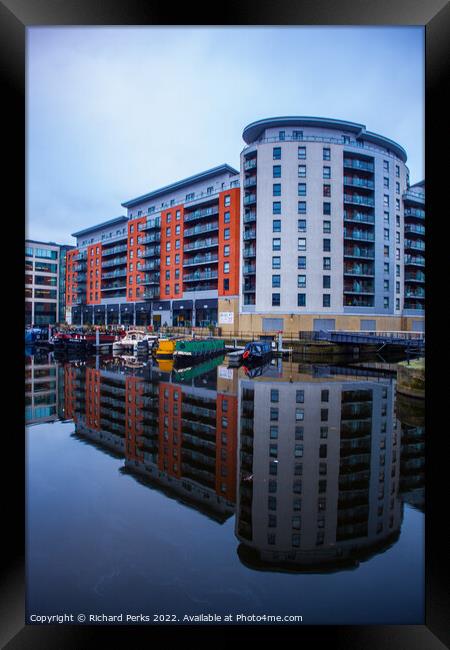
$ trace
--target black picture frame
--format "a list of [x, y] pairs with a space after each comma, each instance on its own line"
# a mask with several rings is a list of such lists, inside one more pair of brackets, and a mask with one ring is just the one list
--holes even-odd
[[10, 650], [29, 648], [95, 648], [112, 634], [116, 643], [124, 642], [129, 647], [141, 647], [136, 635], [153, 638], [164, 634], [164, 643], [170, 643], [175, 635], [206, 637], [220, 635], [225, 640], [239, 638], [252, 639], [259, 634], [276, 639], [289, 635], [299, 643], [324, 644], [334, 648], [433, 650], [448, 646], [448, 589], [445, 580], [448, 569], [445, 505], [447, 462], [443, 405], [446, 397], [446, 382], [435, 378], [446, 340], [439, 337], [439, 310], [447, 298], [439, 293], [438, 280], [446, 271], [444, 267], [446, 238], [442, 233], [446, 217], [444, 198], [449, 181], [443, 177], [449, 167], [440, 163], [439, 152], [449, 144], [443, 139], [448, 131], [448, 105], [445, 99], [449, 76], [450, 7], [446, 0], [348, 0], [319, 0], [301, 3], [248, 0], [230, 4], [218, 17], [199, 5], [174, 6], [142, 0], [107, 0], [103, 2], [71, 0], [3, 0], [0, 4], [0, 67], [4, 90], [3, 115], [3, 158], [8, 164], [4, 178], [5, 198], [14, 201], [14, 207], [3, 204], [8, 226], [4, 242], [21, 268], [25, 230], [21, 207], [25, 208], [25, 30], [32, 25], [151, 25], [424, 25], [426, 41], [426, 182], [428, 219], [433, 219], [434, 232], [427, 227], [427, 248], [433, 261], [427, 265], [426, 331], [427, 383], [426, 417], [427, 431], [426, 542], [426, 623], [421, 626], [350, 626], [222, 627], [175, 627], [25, 626], [24, 507], [24, 459], [26, 451], [23, 439], [24, 419], [22, 348], [23, 282], [14, 265], [5, 269], [9, 296], [5, 308], [7, 328], [7, 393], [16, 396], [7, 407], [12, 423], [2, 431], [10, 444], [4, 452], [4, 463], [11, 472], [4, 489], [3, 556], [5, 566], [0, 594], [0, 644]]

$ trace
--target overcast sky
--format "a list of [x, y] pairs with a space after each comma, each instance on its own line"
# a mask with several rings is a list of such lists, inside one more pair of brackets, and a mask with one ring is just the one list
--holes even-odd
[[246, 124], [262, 118], [287, 115], [310, 115], [343, 119], [365, 124], [368, 129], [398, 142], [407, 152], [411, 184], [424, 179], [424, 31], [422, 27], [385, 27], [191, 28], [183, 27], [89, 28], [27, 28], [27, 236], [32, 239], [74, 244], [71, 232], [127, 213], [120, 203], [224, 162], [239, 169], [239, 154], [243, 147], [242, 132]]

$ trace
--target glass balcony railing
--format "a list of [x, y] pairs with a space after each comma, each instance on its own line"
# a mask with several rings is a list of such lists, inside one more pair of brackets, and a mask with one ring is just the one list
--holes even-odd
[[195, 220], [204, 218], [218, 214], [219, 210], [218, 206], [212, 206], [210, 207], [196, 210], [192, 212], [186, 212], [184, 215], [184, 222], [187, 222]]
[[183, 267], [193, 266], [196, 265], [209, 263], [218, 261], [218, 257], [217, 252], [213, 254], [199, 255], [192, 257], [184, 258], [183, 263]]
[[252, 177], [245, 179], [243, 184], [244, 188], [246, 188], [256, 186], [257, 182], [256, 176], [252, 176]]
[[374, 189], [374, 181], [367, 179], [354, 176], [355, 177], [349, 176], [344, 176], [344, 185], [348, 185], [358, 187], [363, 187], [369, 189]]
[[183, 282], [192, 282], [204, 280], [209, 279], [218, 279], [218, 271], [209, 271], [207, 272], [202, 272], [187, 274], [183, 276]]
[[405, 265], [425, 266], [425, 258], [418, 256], [405, 255], [404, 260]]
[[419, 283], [425, 282], [425, 273], [421, 272], [417, 272], [413, 273], [409, 272], [405, 272], [405, 282], [421, 282]]
[[256, 230], [248, 230], [244, 232], [243, 238], [245, 241], [250, 240], [256, 239]]
[[344, 221], [361, 222], [359, 223], [375, 224], [375, 218], [373, 214], [361, 213], [362, 212], [350, 211], [344, 210]]
[[420, 240], [409, 240], [405, 239], [404, 246], [405, 249], [425, 250], [425, 242], [424, 242]]
[[160, 259], [157, 259], [150, 262], [148, 262], [143, 265], [139, 268], [136, 270], [141, 271], [146, 271], [158, 269], [160, 268]]
[[244, 265], [243, 269], [243, 273], [246, 274], [255, 274], [256, 272], [256, 265], [246, 264], [248, 265]]
[[250, 205], [256, 203], [256, 194], [250, 194], [244, 197], [244, 205]]
[[244, 170], [247, 171], [251, 170], [256, 168], [257, 164], [257, 162], [256, 158], [252, 158], [254, 159], [249, 160], [244, 163]]
[[344, 238], [349, 239], [369, 241], [375, 241], [375, 234], [371, 231], [366, 231], [350, 230], [344, 227]]
[[361, 276], [374, 276], [375, 273], [373, 265], [353, 264], [355, 265], [344, 265], [344, 275]]
[[420, 235], [425, 235], [425, 226], [412, 224], [405, 224], [405, 233], [408, 233]]
[[356, 169], [360, 169], [365, 171], [374, 172], [374, 164], [370, 162], [367, 162], [360, 160], [352, 158], [344, 158], [344, 167]]
[[375, 254], [374, 249], [364, 249], [354, 247], [356, 248], [344, 248], [344, 256], [347, 257], [363, 258], [370, 259], [375, 259]]
[[184, 237], [188, 237], [192, 236], [206, 232], [214, 231], [218, 230], [219, 225], [217, 221], [213, 223], [209, 223], [204, 225], [198, 225], [191, 228], [186, 229], [183, 233]]
[[105, 262], [102, 261], [102, 268], [106, 268], [127, 263], [127, 256], [122, 256], [124, 257], [120, 257], [109, 260]]
[[425, 210], [413, 208], [407, 207], [409, 208], [405, 208], [404, 213], [405, 217], [413, 217], [423, 219], [425, 218]]
[[128, 251], [127, 250], [127, 244], [126, 244], [114, 247], [108, 249], [104, 248], [102, 250], [102, 257], [103, 257], [124, 252]]
[[244, 218], [243, 219], [244, 223], [251, 223], [255, 221], [256, 221], [256, 212], [248, 212], [244, 214]]
[[218, 238], [210, 238], [203, 240], [199, 240], [184, 245], [183, 252], [188, 252], [193, 250], [209, 248], [214, 247], [218, 245]]
[[374, 206], [374, 200], [372, 197], [368, 197], [354, 194], [355, 195], [344, 194], [344, 203], [350, 203], [372, 207]]
[[157, 241], [158, 242], [159, 242], [161, 238], [161, 232], [157, 232], [146, 236], [142, 238], [140, 242], [138, 240], [138, 243], [143, 245], [146, 244]]
[[254, 248], [248, 248], [243, 250], [243, 257], [245, 258], [249, 258], [257, 256], [256, 255], [256, 249]]
[[102, 274], [102, 279], [106, 279], [110, 278], [126, 276], [127, 272], [125, 268], [124, 270], [115, 271]]

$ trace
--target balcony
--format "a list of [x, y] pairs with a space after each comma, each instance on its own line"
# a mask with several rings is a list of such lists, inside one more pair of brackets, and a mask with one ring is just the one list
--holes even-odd
[[256, 202], [256, 194], [250, 194], [245, 196], [243, 201], [244, 203], [244, 205], [248, 205], [255, 204]]
[[425, 266], [425, 258], [418, 256], [405, 255], [404, 260], [405, 265], [424, 266]]
[[374, 172], [374, 164], [369, 162], [362, 161], [357, 159], [349, 158], [344, 158], [344, 167], [355, 169], [358, 169], [370, 172]]
[[344, 306], [355, 307], [374, 307], [374, 295], [368, 295], [364, 296], [347, 294], [344, 297]]
[[417, 282], [421, 283], [425, 282], [425, 273], [419, 271], [414, 273], [410, 272], [406, 272], [405, 275], [405, 282]]
[[375, 274], [373, 265], [365, 264], [355, 264], [351, 265], [344, 265], [344, 275], [348, 275], [364, 277], [373, 277]]
[[418, 192], [416, 192], [412, 190], [407, 190], [403, 195], [403, 200], [405, 201], [407, 200], [421, 204], [425, 204], [425, 197], [424, 193]]
[[155, 270], [160, 268], [160, 259], [157, 259], [146, 263], [140, 267], [137, 267], [137, 271], [148, 271]]
[[183, 249], [185, 253], [193, 250], [210, 248], [218, 245], [218, 238], [209, 238], [204, 240], [198, 240], [194, 242], [186, 244]]
[[153, 274], [147, 274], [141, 282], [141, 284], [146, 285], [150, 285], [154, 284], [155, 285], [159, 285], [160, 281], [160, 273], [155, 273]]
[[360, 248], [354, 247], [356, 248], [344, 248], [344, 257], [354, 258], [371, 259], [375, 259], [375, 254], [374, 249], [366, 249]]
[[362, 187], [368, 189], [374, 189], [374, 183], [372, 180], [358, 177], [355, 176], [353, 177], [344, 176], [344, 185], [347, 185], [355, 187]]
[[185, 238], [206, 232], [217, 231], [219, 225], [217, 221], [213, 223], [209, 223], [204, 225], [198, 225], [191, 228], [186, 229], [183, 234]]
[[108, 249], [104, 248], [102, 250], [102, 257], [103, 257], [124, 252], [128, 251], [127, 250], [127, 244], [126, 244], [114, 247]]
[[373, 282], [368, 281], [364, 282], [354, 282], [350, 283], [348, 282], [344, 282], [344, 292], [352, 294], [374, 294], [374, 287]]
[[252, 240], [256, 239], [256, 230], [248, 230], [244, 232], [243, 238], [246, 242], [248, 240]]
[[146, 248], [142, 256], [143, 258], [150, 257], [159, 256], [161, 251], [161, 247], [158, 245], [159, 246], [155, 246]]
[[244, 259], [249, 258], [255, 257], [256, 255], [256, 249], [254, 248], [249, 248], [245, 249], [244, 247], [243, 254]]
[[194, 282], [209, 279], [218, 279], [218, 271], [208, 271], [206, 272], [196, 272], [189, 274], [183, 276], [183, 282]]
[[110, 272], [102, 274], [102, 280], [110, 278], [127, 276], [126, 275], [127, 273], [126, 269], [123, 270]]
[[245, 264], [243, 268], [243, 274], [246, 275], [255, 274], [256, 272], [256, 265], [254, 264]]
[[219, 209], [218, 206], [212, 206], [207, 208], [195, 210], [194, 212], [184, 213], [184, 222], [195, 221], [193, 220], [201, 219], [215, 215], [219, 213]]
[[406, 289], [405, 292], [405, 297], [408, 298], [413, 298], [424, 299], [425, 297], [425, 290], [422, 288], [418, 288], [414, 289]]
[[147, 221], [142, 227], [141, 229], [142, 231], [156, 228], [160, 228], [161, 222], [161, 218], [159, 217], [154, 217], [156, 218], [148, 219]]
[[218, 255], [215, 253], [212, 254], [200, 255], [190, 258], [185, 258], [183, 261], [183, 267], [193, 266], [196, 265], [205, 264], [218, 261]]
[[354, 195], [344, 194], [344, 203], [356, 204], [370, 207], [374, 207], [374, 198], [370, 197], [358, 195]]
[[253, 212], [248, 212], [244, 214], [244, 218], [243, 219], [244, 223], [251, 223], [256, 221], [256, 212], [255, 212], [251, 211]]
[[257, 182], [257, 180], [256, 175], [245, 179], [243, 185], [244, 188], [247, 188], [256, 186]]
[[373, 224], [375, 223], [375, 219], [374, 215], [366, 213], [355, 212], [344, 210], [344, 221], [358, 222], [360, 223]]
[[344, 239], [360, 240], [369, 241], [374, 241], [375, 239], [374, 233], [371, 231], [367, 231], [349, 230], [346, 228], [344, 228]]
[[144, 293], [143, 295], [144, 299], [152, 299], [159, 298], [160, 294], [159, 287], [158, 288], [152, 289], [147, 289]]
[[412, 224], [405, 224], [405, 233], [408, 233], [420, 235], [424, 236], [425, 234], [425, 226]]
[[424, 305], [422, 302], [405, 300], [404, 305], [404, 309], [411, 310], [416, 310], [423, 311], [424, 309]]
[[141, 239], [142, 240], [137, 243], [142, 245], [154, 242], [159, 242], [161, 238], [161, 234], [160, 232], [156, 232], [156, 233], [149, 235], [148, 235]]
[[412, 208], [408, 207], [409, 208], [405, 208], [404, 213], [405, 217], [412, 217], [421, 219], [425, 219], [425, 211], [421, 209]]
[[126, 290], [126, 284], [113, 283], [106, 286], [102, 286], [101, 289], [102, 293], [103, 291], [120, 290]]
[[244, 171], [249, 171], [253, 169], [256, 169], [257, 165], [257, 161], [256, 158], [254, 158], [249, 160], [244, 163]]
[[127, 258], [128, 257], [124, 256], [123, 257], [115, 258], [106, 262], [102, 262], [102, 268], [106, 268], [108, 267], [121, 265], [127, 263]]
[[409, 249], [420, 250], [424, 251], [425, 249], [425, 242], [418, 240], [406, 240], [405, 238], [404, 247], [405, 249]]

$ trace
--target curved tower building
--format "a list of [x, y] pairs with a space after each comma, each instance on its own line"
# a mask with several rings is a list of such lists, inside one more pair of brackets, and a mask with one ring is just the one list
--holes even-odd
[[404, 270], [405, 242], [404, 199], [410, 186], [406, 153], [400, 145], [385, 137], [366, 130], [364, 125], [341, 120], [313, 117], [275, 117], [254, 122], [245, 127], [243, 135], [246, 145], [241, 154], [241, 247], [239, 317], [239, 331], [283, 331], [289, 333], [315, 329], [392, 330], [423, 329], [423, 303], [417, 299], [411, 311], [412, 300], [405, 296], [405, 275]]

